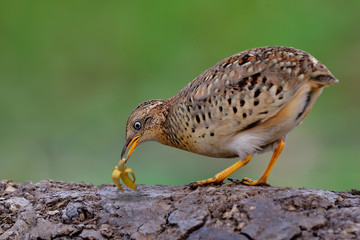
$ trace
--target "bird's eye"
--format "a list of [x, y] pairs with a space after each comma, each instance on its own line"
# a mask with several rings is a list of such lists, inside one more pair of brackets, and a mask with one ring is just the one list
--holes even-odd
[[139, 130], [141, 129], [141, 125], [140, 121], [136, 121], [136, 123], [135, 121], [133, 125], [134, 129]]

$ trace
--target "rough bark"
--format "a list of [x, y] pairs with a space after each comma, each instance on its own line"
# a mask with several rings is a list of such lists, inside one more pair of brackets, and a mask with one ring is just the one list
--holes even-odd
[[28, 182], [20, 185], [9, 181], [0, 181], [0, 239], [310, 239], [360, 239], [360, 192], [356, 190], [341, 192], [311, 189], [282, 188], [272, 187], [248, 187], [235, 182], [212, 186], [191, 189], [187, 186], [158, 186], [138, 185], [138, 190], [121, 192], [112, 184], [96, 186], [86, 183], [73, 183], [45, 180], [38, 183]]

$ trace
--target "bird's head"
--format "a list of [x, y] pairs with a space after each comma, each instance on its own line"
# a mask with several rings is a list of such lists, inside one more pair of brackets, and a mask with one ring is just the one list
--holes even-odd
[[134, 149], [141, 143], [147, 141], [153, 140], [161, 142], [162, 134], [162, 125], [166, 119], [167, 114], [166, 105], [166, 100], [151, 100], [142, 103], [131, 113], [127, 121], [126, 128], [126, 141], [121, 154], [122, 159], [126, 151], [130, 148], [129, 153], [128, 151], [127, 159], [130, 157]]

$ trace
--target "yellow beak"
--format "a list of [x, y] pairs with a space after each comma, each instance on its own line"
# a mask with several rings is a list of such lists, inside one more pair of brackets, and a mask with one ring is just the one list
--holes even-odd
[[126, 151], [130, 148], [130, 149], [127, 155], [126, 160], [127, 161], [130, 157], [135, 148], [138, 146], [138, 142], [140, 138], [140, 136], [137, 136], [133, 138], [128, 140], [125, 144], [122, 150], [121, 157], [122, 159]]

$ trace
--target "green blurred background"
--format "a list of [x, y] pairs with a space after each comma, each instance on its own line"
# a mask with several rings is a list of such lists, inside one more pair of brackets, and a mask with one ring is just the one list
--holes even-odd
[[[82, 181], [100, 184], [111, 181], [112, 170], [119, 160], [123, 144], [126, 120], [132, 109], [145, 100], [170, 97], [175, 94], [192, 79], [219, 61], [235, 53], [254, 47], [274, 45], [292, 46], [309, 52], [326, 65], [331, 72], [339, 79], [340, 83], [326, 88], [303, 124], [289, 134], [286, 147], [269, 178], [271, 185], [342, 190], [360, 187], [360, 127], [359, 82], [360, 30], [360, 1], [263, 1], [23, 1], [0, 1], [0, 179], [11, 179], [17, 182], [42, 180], [47, 178], [68, 181]], [[142, 145], [135, 151], [127, 165], [135, 171], [138, 184], [184, 184], [210, 177], [234, 163], [237, 159], [217, 159], [204, 157], [161, 145], [153, 141]], [[248, 177], [257, 179], [265, 168], [271, 154], [256, 155], [251, 163], [233, 174], [234, 178]]]

